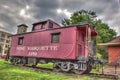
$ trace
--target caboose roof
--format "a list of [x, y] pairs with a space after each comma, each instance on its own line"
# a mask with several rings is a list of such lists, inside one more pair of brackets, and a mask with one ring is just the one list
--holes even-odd
[[[98, 35], [97, 34], [92, 26], [86, 21], [82, 22], [80, 22], [76, 24], [67, 26], [60, 27], [58, 28], [54, 28], [45, 30], [41, 30], [44, 31], [51, 30], [60, 29], [74, 27], [85, 27], [85, 25], [89, 25], [91, 27], [92, 31], [93, 32], [90, 34], [94, 34], [92, 36], [96, 35], [94, 36]], [[58, 25], [60, 24], [58, 24], [53, 21], [49, 19], [47, 20], [43, 20], [39, 22], [35, 23], [33, 23], [33, 25], [37, 25], [37, 24], [49, 21], [51, 21], [56, 24]], [[13, 36], [18, 35], [26, 34], [30, 33], [34, 33], [34, 32], [33, 30], [32, 32], [29, 32], [18, 34], [13, 35]], [[40, 32], [39, 31], [35, 31], [36, 32]]]

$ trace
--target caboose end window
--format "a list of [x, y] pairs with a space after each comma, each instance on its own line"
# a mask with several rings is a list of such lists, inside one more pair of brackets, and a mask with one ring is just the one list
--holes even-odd
[[58, 33], [52, 33], [51, 36], [51, 43], [59, 43], [60, 36], [60, 32]]
[[18, 45], [22, 45], [23, 43], [23, 41], [24, 37], [19, 37], [18, 40]]

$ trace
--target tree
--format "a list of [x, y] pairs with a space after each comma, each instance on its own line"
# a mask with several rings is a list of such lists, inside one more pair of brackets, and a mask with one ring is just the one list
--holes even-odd
[[[79, 10], [81, 11], [78, 11], [74, 12], [70, 18], [71, 19], [64, 19], [62, 20], [62, 24], [65, 26], [69, 25], [73, 25], [83, 21], [88, 21], [88, 22], [96, 27], [96, 30], [98, 34], [97, 38], [93, 38], [94, 41], [98, 43], [105, 43], [109, 41], [110, 41], [116, 37], [116, 33], [115, 30], [111, 29], [106, 23], [104, 23], [99, 19], [100, 20], [96, 19], [97, 16], [95, 12], [93, 11]], [[103, 53], [106, 53], [105, 49], [97, 46], [98, 49], [97, 52], [102, 54], [103, 56], [104, 57], [108, 57], [103, 55], [105, 54]]]
[[105, 43], [112, 40], [116, 37], [116, 32], [112, 29], [106, 24], [104, 23], [100, 20], [97, 20], [93, 22], [93, 26], [94, 24], [96, 26], [96, 30], [98, 34], [97, 39], [98, 43]]
[[91, 23], [93, 22], [91, 21], [94, 21], [95, 16], [96, 18], [96, 13], [92, 11], [89, 11], [82, 10], [74, 12], [70, 18], [71, 19], [64, 19], [62, 20], [62, 24], [65, 26], [78, 23], [78, 22], [87, 21]]

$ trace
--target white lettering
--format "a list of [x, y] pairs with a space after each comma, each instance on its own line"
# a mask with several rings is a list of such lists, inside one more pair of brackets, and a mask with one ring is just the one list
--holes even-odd
[[39, 48], [41, 49], [39, 50], [45, 50], [45, 47], [43, 46]]
[[27, 47], [23, 46], [21, 47], [19, 46], [15, 49], [19, 50], [23, 50], [27, 49], [29, 51], [41, 51], [39, 50], [44, 51], [46, 50], [47, 51], [54, 51], [58, 50], [58, 46], [29, 46]]
[[28, 56], [37, 56], [37, 52], [30, 52], [29, 51]]
[[27, 47], [28, 50], [34, 50], [38, 51], [39, 49], [39, 47]]
[[25, 47], [20, 47], [20, 46], [15, 49], [19, 50], [25, 50]]

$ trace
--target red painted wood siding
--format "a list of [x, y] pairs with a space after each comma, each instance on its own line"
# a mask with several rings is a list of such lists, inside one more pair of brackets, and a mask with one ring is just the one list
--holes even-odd
[[[75, 53], [76, 49], [76, 27], [72, 27], [68, 28], [64, 28], [51, 30], [44, 31], [32, 32], [28, 34], [13, 36], [12, 39], [12, 44], [11, 48], [10, 53], [12, 56], [26, 56], [35, 57], [47, 58], [68, 59], [75, 59], [76, 57], [76, 51]], [[38, 47], [41, 46], [57, 46], [57, 50], [37, 50], [39, 51], [33, 50], [28, 50], [28, 47]], [[55, 32], [60, 32], [60, 42], [58, 43], [51, 43], [51, 33], [57, 33]], [[24, 37], [23, 45], [18, 45], [18, 38], [20, 37]], [[29, 54], [30, 51], [36, 52], [38, 53], [34, 56], [33, 55], [31, 56]], [[23, 50], [19, 50], [16, 48], [21, 48], [20, 47], [25, 49]]]

